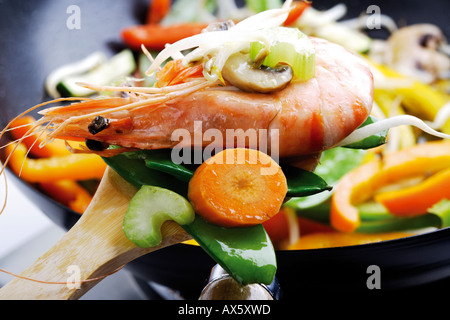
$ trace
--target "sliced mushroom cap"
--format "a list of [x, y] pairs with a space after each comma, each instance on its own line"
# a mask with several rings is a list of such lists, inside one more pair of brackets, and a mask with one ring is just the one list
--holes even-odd
[[400, 29], [391, 35], [387, 42], [387, 48], [385, 56], [385, 63], [390, 67], [404, 74], [418, 79], [427, 83], [431, 83], [437, 80], [444, 74], [448, 74], [450, 70], [450, 58], [445, 54], [439, 51], [439, 48], [446, 40], [442, 32], [437, 26], [429, 24], [417, 24]]
[[225, 80], [236, 87], [247, 92], [253, 92], [268, 93], [278, 91], [283, 89], [290, 83], [293, 77], [293, 72], [291, 67], [287, 66], [283, 66], [275, 69], [264, 67], [256, 68], [250, 59], [248, 54], [240, 53], [236, 53], [229, 57], [222, 70], [222, 75]]

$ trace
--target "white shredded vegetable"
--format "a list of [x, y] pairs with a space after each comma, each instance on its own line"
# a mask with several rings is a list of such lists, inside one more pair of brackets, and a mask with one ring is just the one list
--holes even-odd
[[[219, 50], [220, 45], [224, 45], [228, 42], [242, 42], [249, 43], [253, 41], [260, 41], [269, 46], [269, 41], [262, 33], [257, 31], [243, 32], [229, 32], [230, 30], [226, 31], [215, 31], [203, 33], [187, 38], [181, 40], [167, 47], [158, 54], [150, 67], [146, 72], [147, 75], [152, 75], [160, 66], [164, 62], [178, 52], [198, 47], [201, 50], [206, 47], [205, 53], [213, 47]], [[184, 62], [188, 64], [188, 61]]]
[[337, 22], [337, 20], [341, 19], [347, 12], [347, 7], [343, 4], [337, 4], [329, 9], [322, 11], [317, 10], [311, 7], [305, 9], [303, 13], [297, 21], [296, 24], [303, 29], [303, 28], [314, 29], [320, 28], [322, 26]]
[[425, 122], [418, 118], [410, 115], [401, 115], [384, 119], [356, 130], [339, 143], [336, 147], [343, 146], [356, 142], [363, 140], [363, 139], [391, 128], [403, 125], [410, 125], [414, 126], [431, 135], [444, 139], [450, 139], [450, 135], [439, 132], [435, 130], [428, 126]]
[[262, 31], [263, 28], [278, 26], [282, 25], [289, 15], [292, 0], [287, 0], [280, 9], [276, 9], [268, 10], [252, 16], [241, 21], [232, 27], [225, 31], [216, 31], [206, 32], [183, 39], [167, 47], [158, 54], [146, 72], [146, 75], [150, 76], [169, 58], [179, 55], [178, 53], [190, 49], [194, 49], [192, 52], [183, 58], [183, 62], [186, 66], [192, 61], [198, 61], [202, 59], [210, 60], [205, 62], [206, 69], [205, 76], [209, 81], [216, 81], [222, 68], [229, 56], [242, 50], [245, 46], [249, 46], [251, 42], [261, 41], [267, 48], [271, 48], [269, 40]]
[[450, 120], [450, 102], [449, 102], [439, 109], [438, 113], [437, 113], [433, 122], [427, 122], [428, 125], [432, 128], [436, 130], [438, 130], [443, 127], [446, 122]]
[[250, 11], [247, 7], [239, 8], [236, 4], [235, 0], [219, 0], [221, 1], [217, 1], [218, 10], [216, 15], [219, 20], [226, 20], [231, 19], [239, 21], [251, 15]]

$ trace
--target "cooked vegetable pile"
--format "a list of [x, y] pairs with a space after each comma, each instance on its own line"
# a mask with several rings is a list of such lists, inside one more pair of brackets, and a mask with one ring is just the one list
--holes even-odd
[[[373, 113], [362, 126], [361, 130], [393, 116], [405, 116], [406, 122], [395, 122], [371, 134], [359, 135], [337, 147], [323, 152], [319, 164], [313, 173], [274, 161], [263, 152], [247, 149], [227, 149], [199, 165], [176, 164], [171, 159], [171, 150], [142, 150], [101, 158], [95, 155], [70, 153], [64, 143], [58, 140], [39, 146], [44, 137], [27, 137], [16, 151], [11, 154], [10, 167], [26, 181], [35, 184], [56, 200], [81, 214], [88, 205], [107, 164], [139, 190], [130, 205], [124, 220], [124, 232], [138, 247], [156, 246], [161, 240], [160, 228], [163, 222], [170, 219], [179, 223], [203, 249], [241, 283], [271, 283], [276, 271], [276, 257], [274, 249], [298, 250], [361, 244], [403, 237], [430, 230], [448, 227], [450, 222], [450, 142], [422, 132], [410, 125], [408, 115], [423, 119], [423, 123], [411, 122], [421, 129], [423, 124], [450, 135], [450, 105], [448, 56], [440, 51], [448, 51], [441, 32], [433, 28], [433, 37], [424, 40], [420, 26], [398, 28], [389, 17], [383, 15], [383, 26], [393, 33], [387, 41], [369, 38], [362, 30], [360, 20], [337, 21], [345, 14], [345, 6], [339, 5], [323, 12], [317, 10], [309, 3], [296, 1], [283, 27], [268, 27], [265, 31], [270, 42], [271, 51], [265, 50], [264, 41], [252, 42], [249, 60], [239, 53], [239, 47], [230, 46], [215, 55], [205, 76], [218, 79], [223, 78], [243, 91], [268, 92], [280, 90], [291, 81], [301, 81], [314, 77], [314, 51], [306, 35], [321, 37], [336, 42], [362, 56], [374, 74], [375, 88]], [[91, 82], [100, 85], [123, 81], [125, 77], [144, 77], [146, 87], [165, 82], [148, 72], [149, 64], [146, 54], [137, 52], [143, 45], [154, 54], [166, 50], [169, 57], [171, 47], [166, 45], [201, 33], [206, 28], [228, 28], [226, 21], [238, 21], [254, 13], [281, 6], [280, 1], [246, 1], [246, 7], [238, 8], [233, 1], [205, 1], [179, 0], [173, 6], [169, 0], [152, 0], [145, 24], [128, 28], [121, 35], [129, 48], [110, 59], [99, 59], [97, 53], [77, 66], [53, 72], [47, 84], [48, 92], [54, 96], [88, 96], [94, 92], [74, 86], [75, 82]], [[12, 124], [14, 140], [26, 136], [29, 128], [23, 127], [34, 119], [25, 118]], [[388, 58], [405, 52], [412, 61], [421, 61], [423, 68], [418, 72], [416, 63], [405, 65]], [[442, 59], [438, 72], [422, 60], [425, 51]], [[237, 158], [238, 151], [244, 153], [245, 163], [234, 161], [225, 165], [214, 165], [219, 157]], [[191, 60], [212, 50], [206, 43], [187, 55]], [[269, 166], [275, 167], [277, 173], [270, 175], [261, 174]], [[242, 76], [237, 72], [244, 72], [247, 82], [241, 83]], [[170, 60], [165, 68], [177, 68]], [[183, 49], [192, 49], [188, 42]]]

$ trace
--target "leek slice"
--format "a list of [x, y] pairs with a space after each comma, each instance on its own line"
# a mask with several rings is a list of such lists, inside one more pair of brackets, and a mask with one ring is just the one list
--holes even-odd
[[281, 64], [289, 65], [293, 69], [294, 79], [301, 80], [307, 80], [315, 76], [315, 50], [313, 45], [307, 36], [297, 29], [282, 27], [274, 27], [263, 30], [263, 32], [268, 38], [270, 42], [270, 48], [266, 48], [264, 44], [260, 42], [252, 42], [250, 48], [250, 57], [253, 62], [272, 68], [274, 68]]

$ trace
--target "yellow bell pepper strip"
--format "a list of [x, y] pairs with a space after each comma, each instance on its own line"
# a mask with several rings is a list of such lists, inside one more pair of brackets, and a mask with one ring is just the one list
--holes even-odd
[[[375, 89], [374, 92], [374, 100], [383, 112], [386, 117], [390, 117], [400, 115], [404, 115], [406, 114], [401, 105], [401, 100], [398, 96], [391, 92], [385, 90]], [[393, 143], [393, 139], [398, 146], [399, 150], [416, 144], [416, 137], [413, 128], [410, 126], [398, 126], [400, 127], [392, 128], [389, 132], [388, 139], [389, 143]]]
[[450, 119], [448, 120], [447, 120], [445, 124], [442, 126], [441, 130], [443, 133], [450, 134]]
[[53, 199], [64, 205], [65, 205], [74, 211], [81, 214], [86, 210], [92, 199], [92, 195], [84, 188], [75, 181], [71, 180], [58, 180], [60, 181], [40, 183], [39, 185], [40, 189], [41, 189]]
[[[416, 116], [424, 120], [433, 121], [438, 111], [450, 100], [450, 96], [428, 85], [416, 80], [412, 80], [383, 65], [378, 64], [372, 61], [368, 60], [370, 64], [381, 72], [385, 76], [389, 78], [404, 79], [408, 79], [412, 81], [412, 86], [398, 87], [389, 90], [383, 89], [383, 91], [387, 91], [402, 96], [402, 104], [407, 109], [408, 113]], [[374, 92], [375, 96], [377, 95], [377, 91], [382, 89], [375, 89]]]
[[317, 233], [313, 233], [300, 237], [296, 243], [288, 248], [290, 250], [299, 250], [312, 249], [338, 247], [356, 245], [371, 243], [401, 238], [410, 236], [413, 234], [400, 232], [392, 232], [376, 234], [349, 233], [331, 232], [319, 232]]
[[[30, 155], [40, 158], [44, 158], [54, 156], [68, 155], [71, 152], [66, 148], [65, 141], [56, 139], [51, 142], [47, 143], [41, 147], [40, 145], [46, 137], [45, 133], [41, 135], [39, 134], [33, 134], [25, 137], [22, 141], [29, 151]], [[14, 140], [18, 140], [25, 136], [32, 127], [35, 121], [34, 117], [28, 115], [23, 117], [15, 119], [11, 124], [11, 134]]]
[[440, 109], [443, 106], [449, 101], [448, 97], [429, 86], [420, 82], [415, 81], [413, 85], [409, 88], [399, 88], [395, 90], [397, 93], [403, 97], [402, 102], [405, 107], [410, 113], [419, 117], [430, 121], [434, 119], [437, 113]]
[[52, 182], [58, 180], [78, 180], [101, 179], [106, 168], [106, 165], [102, 158], [93, 154], [72, 154], [64, 156], [52, 157], [48, 158], [32, 159], [27, 157], [27, 148], [22, 144], [18, 144], [16, 150], [13, 144], [6, 146], [6, 154], [10, 156], [8, 164], [12, 171], [21, 177], [25, 181], [30, 183], [47, 182]]
[[450, 163], [450, 141], [445, 141], [430, 142], [418, 145], [395, 152], [387, 153], [381, 158], [377, 158], [360, 166], [347, 174], [338, 182], [334, 189], [334, 193], [331, 200], [330, 219], [331, 225], [336, 229], [343, 232], [352, 232], [356, 230], [360, 224], [360, 217], [357, 205], [363, 203], [373, 197], [376, 191], [382, 187], [405, 179], [421, 175], [426, 176], [448, 168]]
[[382, 192], [375, 195], [374, 199], [387, 208], [389, 212], [397, 216], [413, 216], [425, 214], [429, 208], [443, 199], [450, 199], [450, 168], [439, 172], [426, 179], [425, 181], [411, 187], [390, 191]]

